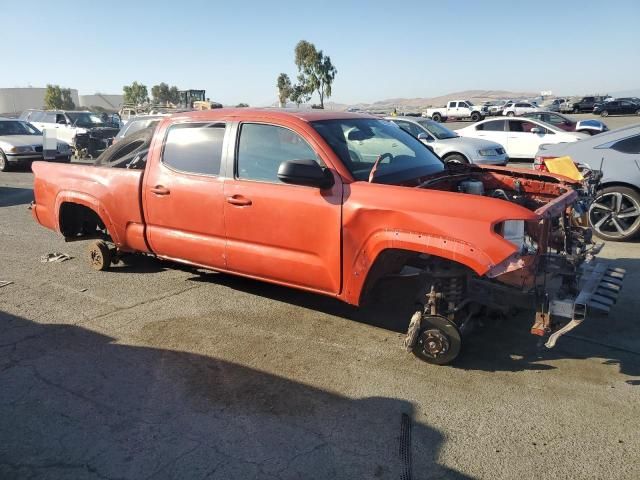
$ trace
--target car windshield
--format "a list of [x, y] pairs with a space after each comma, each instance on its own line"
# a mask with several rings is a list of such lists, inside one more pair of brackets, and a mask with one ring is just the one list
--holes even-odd
[[73, 124], [80, 127], [95, 127], [104, 126], [104, 123], [98, 115], [88, 112], [67, 112], [67, 115]]
[[449, 139], [458, 137], [458, 134], [438, 123], [434, 121], [430, 120], [419, 120], [418, 123], [422, 126], [431, 134], [438, 139], [441, 140]]
[[6, 121], [0, 121], [0, 136], [19, 135], [42, 135], [42, 133], [30, 124], [26, 122], [14, 120], [8, 120]]
[[415, 138], [389, 121], [374, 119], [338, 119], [311, 122], [313, 127], [331, 147], [356, 180], [368, 180], [373, 166], [377, 163], [376, 175], [375, 179], [377, 183], [394, 183], [407, 181], [442, 171], [445, 165], [428, 148]]

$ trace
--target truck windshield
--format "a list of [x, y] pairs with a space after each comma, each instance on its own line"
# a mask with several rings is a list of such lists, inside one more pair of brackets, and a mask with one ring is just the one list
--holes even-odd
[[337, 119], [311, 122], [313, 127], [331, 147], [356, 180], [368, 180], [370, 172], [377, 160], [376, 183], [393, 183], [406, 181], [439, 172], [444, 170], [443, 162], [418, 140], [388, 121], [373, 119]]
[[67, 115], [73, 124], [80, 127], [94, 127], [105, 126], [104, 123], [98, 115], [93, 114], [89, 112], [67, 112]]
[[451, 139], [452, 138], [457, 138], [458, 134], [438, 123], [434, 121], [430, 120], [418, 120], [418, 123], [423, 126], [426, 130], [439, 140]]

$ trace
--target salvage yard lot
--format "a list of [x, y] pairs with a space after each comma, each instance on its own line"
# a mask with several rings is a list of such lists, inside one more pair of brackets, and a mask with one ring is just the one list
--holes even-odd
[[[640, 477], [640, 436], [637, 423], [640, 413], [640, 328], [637, 319], [640, 308], [640, 243], [607, 244], [602, 255], [629, 271], [622, 294], [609, 318], [589, 318], [574, 335], [563, 337], [555, 350], [546, 350], [528, 332], [532, 319], [522, 315], [488, 321], [466, 343], [462, 355], [452, 367], [438, 367], [422, 363], [400, 349], [408, 312], [398, 311], [391, 300], [406, 297], [413, 291], [411, 280], [381, 285], [376, 303], [360, 311], [324, 297], [221, 274], [194, 271], [149, 258], [105, 272], [92, 272], [83, 256], [86, 242], [65, 243], [59, 236], [36, 225], [28, 211], [32, 174], [24, 172], [0, 173], [0, 281], [13, 281], [0, 289], [0, 478], [243, 478], [320, 479], [401, 478], [407, 467], [400, 451], [402, 414], [411, 417], [412, 478], [608, 478], [635, 479]], [[55, 252], [68, 253], [73, 259], [60, 263], [41, 263], [40, 256]], [[608, 118], [611, 129], [619, 126]]]

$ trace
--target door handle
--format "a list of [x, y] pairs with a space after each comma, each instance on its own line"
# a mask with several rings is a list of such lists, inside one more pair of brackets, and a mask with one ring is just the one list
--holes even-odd
[[157, 195], [166, 195], [170, 194], [170, 190], [167, 188], [161, 185], [156, 185], [155, 187], [149, 188], [151, 192]]
[[238, 206], [248, 206], [252, 204], [251, 200], [241, 195], [234, 195], [232, 196], [226, 197], [226, 201], [230, 204]]

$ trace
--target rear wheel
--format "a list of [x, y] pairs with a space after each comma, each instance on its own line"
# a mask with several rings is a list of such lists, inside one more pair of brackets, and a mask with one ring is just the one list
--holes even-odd
[[438, 113], [434, 113], [432, 116], [432, 120], [433, 120], [437, 122], [441, 122], [442, 118], [440, 114]]
[[600, 117], [607, 117], [609, 114], [607, 110], [603, 110], [600, 115], [602, 116]]
[[589, 210], [589, 221], [597, 236], [606, 240], [617, 241], [626, 241], [636, 236], [640, 231], [640, 194], [636, 191], [626, 187], [615, 186], [602, 189], [597, 195]]
[[97, 240], [90, 244], [87, 250], [87, 258], [91, 267], [95, 270], [102, 271], [108, 269], [112, 262], [112, 253], [107, 243], [101, 240]]
[[460, 351], [462, 342], [460, 333], [456, 325], [444, 317], [436, 315], [424, 315], [421, 322], [421, 327], [418, 333], [417, 340], [412, 351], [415, 356], [426, 362], [438, 365], [443, 365], [452, 362], [458, 355]]
[[509, 117], [512, 117], [516, 114], [512, 111], [508, 111], [506, 115]]
[[444, 159], [446, 163], [457, 163], [464, 164], [469, 163], [467, 159], [463, 155], [455, 153], [447, 156]]

